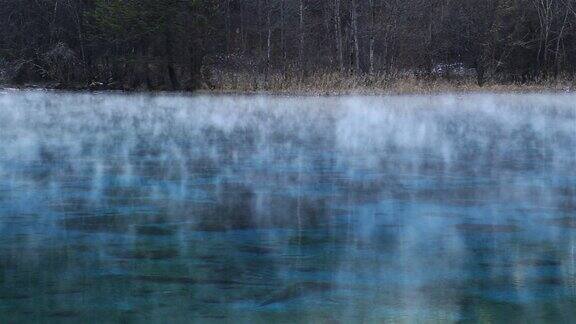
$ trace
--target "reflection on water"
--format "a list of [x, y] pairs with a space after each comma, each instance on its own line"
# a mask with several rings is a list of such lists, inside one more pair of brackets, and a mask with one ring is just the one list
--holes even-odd
[[576, 97], [568, 95], [492, 95], [377, 98], [192, 97], [67, 94], [36, 92], [7, 92], [0, 95], [0, 321], [159, 321], [245, 322], [264, 321], [340, 322], [497, 320], [501, 319], [567, 321], [576, 317]]

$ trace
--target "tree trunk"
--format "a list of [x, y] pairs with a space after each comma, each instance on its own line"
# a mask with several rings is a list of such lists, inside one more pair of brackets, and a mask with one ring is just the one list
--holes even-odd
[[144, 69], [145, 79], [147, 90], [151, 90], [154, 89], [154, 85], [150, 76], [150, 69], [147, 61], [145, 61], [144, 64]]
[[230, 17], [230, 0], [225, 0], [225, 24], [226, 44], [226, 54], [229, 54], [231, 49], [230, 46], [231, 41], [230, 30], [230, 24], [231, 26]]
[[285, 0], [281, 0], [280, 3], [280, 39], [282, 56], [284, 61], [285, 61], [287, 57], [285, 47]]
[[485, 82], [485, 70], [484, 63], [481, 57], [477, 61], [476, 66], [477, 78], [477, 82], [478, 86], [483, 87], [483, 86]]
[[209, 76], [203, 79], [202, 74], [202, 63], [205, 53], [205, 52], [198, 48], [193, 46], [189, 48], [189, 55], [190, 59], [189, 64], [190, 82], [188, 86], [188, 90], [194, 90], [200, 87], [202, 81], [206, 82], [210, 88], [211, 86]]
[[304, 53], [305, 37], [304, 14], [305, 14], [304, 10], [305, 10], [304, 0], [300, 0], [299, 3], [299, 62], [300, 72], [303, 73], [305, 68], [304, 59]]
[[359, 37], [358, 33], [357, 10], [357, 2], [356, 0], [352, 0], [351, 3], [351, 14], [352, 30], [354, 46], [354, 66], [356, 73], [360, 73], [360, 56]]
[[554, 78], [557, 78], [560, 72], [560, 44], [562, 43], [564, 31], [567, 24], [569, 12], [569, 10], [566, 10], [562, 25], [558, 36], [556, 41], [555, 56]]
[[538, 69], [537, 74], [539, 74], [546, 78], [548, 73], [548, 51], [550, 34], [551, 26], [553, 18], [551, 10], [552, 10], [552, 0], [534, 0], [534, 5], [535, 5], [538, 16], [540, 31], [540, 38], [538, 44], [537, 61]]
[[425, 61], [426, 67], [426, 71], [429, 78], [430, 76], [431, 78], [434, 67], [432, 51], [433, 53], [433, 45], [432, 40], [433, 36], [433, 32], [432, 13], [428, 13], [429, 17], [428, 27], [427, 34], [427, 44], [426, 63]]
[[342, 37], [341, 24], [340, 0], [334, 0], [334, 25], [335, 31], [336, 51], [336, 55], [338, 63], [339, 68], [341, 72], [344, 70], [343, 51]]
[[241, 52], [244, 53], [246, 52], [246, 37], [245, 16], [243, 1], [239, 1], [240, 11], [240, 28], [241, 48]]
[[261, 23], [262, 17], [261, 11], [262, 9], [261, 2], [260, 0], [256, 0], [257, 2], [257, 10], [256, 15], [257, 15], [256, 19], [258, 40], [258, 54], [261, 55], [263, 51], [262, 30], [262, 26], [263, 24]]
[[267, 64], [269, 67], [271, 60], [271, 49], [272, 31], [271, 20], [272, 8], [269, 0], [266, 1], [267, 9]]
[[172, 36], [172, 32], [168, 29], [165, 34], [166, 50], [166, 54], [165, 59], [167, 62], [166, 67], [172, 90], [177, 90], [180, 88], [176, 72], [174, 65], [174, 52], [173, 45], [174, 47]]
[[374, 57], [375, 35], [375, 13], [374, 0], [369, 0], [370, 12], [370, 33], [369, 54], [369, 74], [373, 76], [374, 70]]
[[174, 65], [171, 63], [169, 63], [167, 67], [170, 80], [171, 84], [172, 90], [177, 90], [180, 88], [177, 76]]

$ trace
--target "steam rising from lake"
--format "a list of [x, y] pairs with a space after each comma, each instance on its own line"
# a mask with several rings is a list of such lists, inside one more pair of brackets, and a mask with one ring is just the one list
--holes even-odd
[[484, 315], [521, 321], [538, 318], [560, 321], [576, 317], [576, 95], [443, 95], [427, 97], [334, 97], [196, 96], [49, 93], [51, 92], [1, 92], [0, 101], [0, 319], [33, 320], [49, 318], [162, 321], [168, 318], [178, 321], [369, 321], [441, 321], [478, 320]]

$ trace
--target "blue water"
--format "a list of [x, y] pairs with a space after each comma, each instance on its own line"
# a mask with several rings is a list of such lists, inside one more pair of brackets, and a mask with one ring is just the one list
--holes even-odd
[[427, 97], [358, 97], [196, 96], [95, 94], [7, 91], [0, 93], [0, 322], [85, 323], [128, 322], [175, 323], [276, 323], [485, 322], [576, 322], [576, 95], [446, 95]]

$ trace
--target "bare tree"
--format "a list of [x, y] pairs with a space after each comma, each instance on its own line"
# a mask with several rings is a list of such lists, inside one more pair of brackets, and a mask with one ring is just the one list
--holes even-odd
[[230, 52], [231, 35], [230, 34], [231, 25], [230, 6], [230, 0], [224, 0], [224, 14], [225, 28], [226, 48], [226, 53], [229, 54]]
[[280, 44], [282, 55], [282, 59], [285, 63], [285, 61], [287, 57], [285, 43], [285, 0], [280, 0], [280, 40], [281, 46]]
[[304, 69], [304, 56], [305, 36], [305, 28], [304, 21], [305, 11], [305, 7], [304, 0], [299, 0], [299, 55], [298, 53], [299, 66], [302, 72]]
[[[207, 84], [210, 69], [248, 72], [257, 80], [259, 74], [282, 69], [285, 75], [301, 75], [311, 70], [323, 72], [352, 70], [357, 74], [374, 74], [381, 70], [391, 77], [397, 72], [450, 77], [450, 73], [440, 75], [437, 68], [458, 63], [469, 69], [476, 69], [476, 81], [481, 85], [488, 81], [524, 81], [574, 75], [576, 71], [576, 0], [476, 0], [464, 1], [442, 0], [204, 0], [122, 1], [96, 0], [52, 0], [32, 1], [0, 0], [0, 61], [3, 66], [13, 66], [18, 80], [36, 79], [40, 80], [79, 79], [83, 82], [101, 81], [138, 87], [141, 83], [160, 88], [192, 88]], [[45, 55], [57, 46], [75, 57], [72, 73], [50, 73], [55, 56]], [[82, 80], [80, 69], [87, 72]]]
[[369, 54], [369, 73], [371, 76], [374, 72], [374, 56], [375, 36], [375, 27], [376, 29], [375, 22], [375, 14], [376, 16], [375, 9], [374, 0], [369, 0], [369, 4], [370, 24], [370, 31]]
[[341, 10], [340, 0], [334, 0], [334, 34], [336, 45], [336, 53], [338, 64], [340, 71], [344, 70], [343, 52], [342, 35]]
[[549, 42], [554, 17], [553, 12], [553, 4], [554, 0], [531, 0], [536, 10], [538, 17], [539, 29], [538, 48], [537, 57], [538, 67], [546, 76], [548, 65]]
[[269, 65], [271, 60], [272, 38], [272, 22], [271, 24], [272, 7], [270, 1], [271, 0], [266, 0], [267, 14], [266, 20], [267, 22], [267, 52], [266, 56], [267, 60], [267, 64]]
[[358, 15], [357, 0], [351, 0], [351, 6], [350, 11], [351, 19], [351, 23], [354, 51], [354, 67], [356, 72], [359, 73], [360, 71], [360, 50], [358, 30]]

